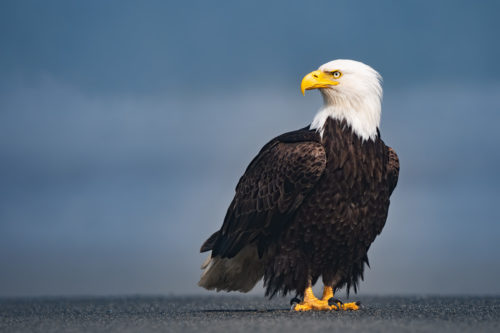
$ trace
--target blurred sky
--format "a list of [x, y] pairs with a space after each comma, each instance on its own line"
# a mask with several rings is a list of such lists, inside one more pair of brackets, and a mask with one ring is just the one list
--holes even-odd
[[372, 264], [360, 293], [381, 294], [500, 294], [500, 191], [500, 128], [499, 1], [244, 1], [0, 1], [0, 296], [150, 294], [196, 294], [205, 292], [196, 285], [204, 255], [197, 253], [203, 240], [220, 227], [237, 182], [252, 157], [273, 136], [308, 125], [321, 103], [320, 94], [314, 91], [303, 97], [298, 89], [302, 76], [331, 59], [348, 58], [363, 61], [378, 70], [384, 77], [384, 99], [381, 131], [383, 139], [397, 150], [401, 161], [400, 181], [393, 198], [387, 225], [368, 253]]

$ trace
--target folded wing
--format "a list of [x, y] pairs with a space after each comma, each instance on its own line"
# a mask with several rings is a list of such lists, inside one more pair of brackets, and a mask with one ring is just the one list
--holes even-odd
[[211, 236], [202, 246], [201, 252], [212, 250], [212, 257], [232, 258], [244, 247], [249, 244], [256, 244], [260, 258], [269, 245], [279, 237], [286, 225], [303, 201], [305, 197], [318, 181], [323, 173], [326, 165], [326, 154], [317, 134], [306, 129], [291, 132], [278, 137], [266, 144], [250, 164], [237, 185], [235, 196], [228, 209], [222, 228]]

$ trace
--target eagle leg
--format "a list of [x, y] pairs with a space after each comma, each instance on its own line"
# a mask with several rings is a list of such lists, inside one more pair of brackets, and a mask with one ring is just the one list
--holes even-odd
[[338, 299], [334, 297], [333, 288], [329, 286], [325, 286], [323, 292], [323, 296], [321, 301], [326, 301], [329, 306], [331, 306], [332, 311], [333, 310], [359, 310], [360, 306], [360, 302], [355, 302], [345, 303]]
[[294, 305], [292, 305], [292, 310], [297, 311], [304, 311], [317, 310], [322, 311], [331, 310], [331, 306], [328, 303], [328, 301], [320, 300], [315, 297], [311, 285], [309, 285], [304, 292], [304, 298], [302, 302]]
[[322, 298], [320, 299], [316, 298], [313, 292], [311, 282], [309, 282], [304, 292], [304, 298], [302, 302], [296, 297], [291, 300], [291, 310], [298, 311], [309, 311], [314, 310], [318, 311], [341, 310], [359, 310], [360, 306], [359, 302], [344, 303], [336, 298], [334, 297], [333, 288], [330, 286], [324, 286]]

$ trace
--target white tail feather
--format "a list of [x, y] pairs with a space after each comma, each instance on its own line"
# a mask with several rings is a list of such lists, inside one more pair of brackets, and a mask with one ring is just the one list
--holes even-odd
[[198, 283], [198, 285], [210, 290], [225, 291], [236, 291], [247, 292], [251, 290], [262, 277], [264, 273], [264, 258], [260, 259], [255, 246], [246, 246], [234, 258], [222, 258], [218, 257], [212, 258], [210, 254], [201, 267], [204, 270]]

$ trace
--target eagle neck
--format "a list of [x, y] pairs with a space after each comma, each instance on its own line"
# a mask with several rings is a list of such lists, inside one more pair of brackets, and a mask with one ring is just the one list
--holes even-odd
[[379, 95], [367, 96], [363, 98], [345, 98], [341, 96], [322, 91], [324, 101], [324, 105], [315, 116], [311, 124], [310, 129], [315, 130], [323, 137], [324, 129], [326, 123], [328, 119], [333, 119], [341, 122], [345, 121], [352, 131], [352, 132], [363, 140], [375, 140], [377, 136], [381, 115], [381, 101]]
[[351, 125], [345, 120], [340, 120], [331, 118], [327, 118], [323, 127], [322, 132], [321, 140], [322, 144], [326, 147], [332, 144], [336, 146], [338, 143], [342, 142], [359, 147], [365, 146], [366, 144], [371, 145], [380, 141], [379, 131], [377, 131], [374, 138], [366, 140], [361, 137], [353, 130]]

